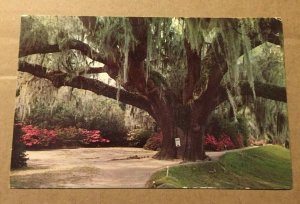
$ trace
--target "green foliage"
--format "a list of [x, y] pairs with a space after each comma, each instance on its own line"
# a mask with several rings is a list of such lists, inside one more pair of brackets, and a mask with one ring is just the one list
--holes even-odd
[[126, 145], [127, 141], [126, 140], [127, 135], [127, 130], [125, 126], [124, 127], [124, 122], [121, 114], [120, 116], [113, 117], [109, 119], [104, 117], [98, 116], [100, 117], [96, 117], [91, 120], [90, 127], [94, 127], [94, 129], [99, 129], [105, 137], [106, 138], [110, 140], [110, 144], [108, 145], [117, 146], [122, 146]]
[[76, 147], [80, 145], [79, 141], [84, 139], [85, 138], [84, 135], [80, 134], [80, 132], [78, 128], [74, 127], [67, 127], [69, 128], [64, 128], [56, 129], [55, 131], [57, 134], [56, 142], [56, 146], [61, 147]]
[[269, 136], [271, 141], [276, 144], [283, 144], [287, 139], [288, 141], [288, 130], [287, 109], [286, 104], [279, 102], [273, 101], [266, 99], [258, 99], [255, 101], [255, 105], [252, 109], [258, 124], [259, 129], [262, 136], [266, 136], [265, 135]]
[[205, 188], [210, 187], [214, 188], [255, 189], [292, 189], [292, 174], [290, 152], [282, 147], [278, 146], [265, 146], [236, 152], [227, 153], [218, 161], [190, 164], [176, 166], [169, 168], [169, 174], [172, 179], [166, 179], [166, 170], [159, 171], [153, 174], [148, 182], [148, 187], [154, 187], [153, 184], [157, 182], [161, 185], [163, 184], [175, 186], [178, 188], [186, 187], [191, 188]]
[[74, 120], [73, 114], [65, 109], [61, 106], [58, 106], [53, 109], [51, 114], [51, 108], [43, 104], [36, 104], [36, 106], [35, 107], [31, 109], [31, 113], [27, 116], [26, 115], [25, 122], [27, 124], [31, 124], [35, 126], [37, 126], [41, 128], [47, 128], [52, 129], [58, 127], [66, 127], [74, 125], [75, 121]]
[[148, 139], [149, 139], [153, 132], [151, 130], [139, 129], [135, 129], [128, 132], [128, 138], [127, 136], [128, 145], [132, 147], [143, 147], [146, 143]]
[[[262, 98], [258, 98], [254, 101], [248, 97], [243, 97], [242, 102], [244, 106], [247, 106], [254, 115], [249, 117], [250, 120], [256, 121], [258, 128], [260, 132], [260, 136], [256, 136], [262, 138], [269, 136], [271, 140], [278, 144], [282, 143], [286, 140], [288, 140], [288, 131], [287, 112], [287, 108], [286, 103], [279, 102], [267, 99]], [[249, 53], [249, 57], [253, 65], [254, 79], [256, 81], [260, 81], [266, 83], [284, 87], [286, 79], [285, 80], [284, 60], [283, 56], [282, 47], [267, 42], [253, 49]], [[242, 80], [247, 80], [247, 71], [242, 68], [242, 57], [238, 61], [238, 66], [241, 71], [240, 76]]]
[[116, 56], [117, 55], [121, 57], [117, 57], [122, 61], [123, 69], [119, 73], [118, 80], [117, 78], [117, 83], [122, 83], [120, 82], [126, 83], [128, 79], [128, 59], [129, 53], [135, 46], [137, 41], [134, 37], [132, 32], [132, 28], [128, 18], [120, 17], [98, 17], [96, 21], [96, 31], [87, 36], [89, 37], [87, 38], [98, 45], [103, 45], [99, 48], [103, 53], [103, 55], [116, 61], [117, 61]]
[[25, 147], [25, 146], [21, 141], [22, 132], [21, 128], [21, 124], [18, 124], [17, 121], [15, 121], [13, 133], [12, 153], [11, 158], [11, 169], [15, 169], [23, 167], [26, 167], [27, 165], [26, 161], [28, 160], [25, 153], [26, 152]]
[[47, 44], [48, 36], [48, 34], [46, 30], [46, 27], [44, 26], [38, 21], [32, 17], [28, 16], [29, 17], [23, 17], [22, 19], [20, 37], [21, 35], [20, 41], [20, 45], [21, 49], [19, 50], [25, 51], [29, 48], [33, 46], [39, 47], [40, 46], [41, 47], [46, 44]]

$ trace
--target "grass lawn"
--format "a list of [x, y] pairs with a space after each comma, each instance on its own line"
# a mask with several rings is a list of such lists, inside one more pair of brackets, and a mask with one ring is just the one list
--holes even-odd
[[148, 182], [148, 187], [157, 188], [203, 188], [207, 187], [216, 188], [245, 189], [292, 189], [292, 183], [291, 160], [289, 150], [279, 146], [271, 145], [240, 151], [227, 153], [217, 161], [213, 161], [198, 163], [183, 164], [169, 168], [169, 174], [167, 178], [166, 173], [166, 169], [157, 172], [153, 174]]

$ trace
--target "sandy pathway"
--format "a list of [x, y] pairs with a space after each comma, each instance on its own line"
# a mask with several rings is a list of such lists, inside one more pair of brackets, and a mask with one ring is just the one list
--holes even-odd
[[[46, 151], [27, 151], [29, 157], [27, 170], [11, 171], [11, 186], [17, 188], [143, 188], [152, 173], [166, 166], [177, 164], [181, 160], [169, 161], [165, 161], [157, 160], [150, 158], [157, 152], [145, 150], [140, 148], [81, 148], [77, 149], [66, 149]], [[140, 159], [135, 158], [137, 155]]]
[[259, 146], [250, 146], [248, 147], [241, 148], [239, 149], [235, 149], [223, 151], [217, 152], [206, 152], [206, 156], [207, 154], [211, 159], [211, 160], [215, 161], [213, 160], [217, 160], [226, 153], [231, 152], [235, 152], [244, 150], [249, 149], [256, 148]]

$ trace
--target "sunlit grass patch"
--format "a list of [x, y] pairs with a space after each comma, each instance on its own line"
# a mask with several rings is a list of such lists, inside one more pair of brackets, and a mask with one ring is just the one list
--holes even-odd
[[206, 187], [219, 188], [248, 189], [292, 189], [292, 177], [291, 166], [290, 151], [282, 147], [274, 145], [245, 150], [240, 152], [231, 152], [224, 155], [219, 161], [215, 161], [191, 164], [177, 166], [169, 168], [169, 176], [173, 179], [166, 178], [166, 169], [153, 174], [147, 186], [149, 186], [158, 188], [161, 184], [170, 188], [182, 188], [186, 187], [191, 188], [202, 188]]

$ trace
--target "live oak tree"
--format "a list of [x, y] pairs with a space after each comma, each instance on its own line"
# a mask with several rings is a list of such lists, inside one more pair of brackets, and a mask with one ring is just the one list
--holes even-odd
[[[282, 24], [280, 19], [228, 19], [166, 18], [150, 18], [132, 17], [128, 18], [94, 17], [34, 17], [28, 16], [22, 18], [19, 56], [19, 71], [29, 73], [37, 77], [47, 79], [57, 88], [64, 86], [87, 90], [136, 107], [148, 112], [158, 124], [163, 134], [162, 148], [156, 157], [160, 159], [171, 159], [178, 157], [191, 161], [205, 158], [203, 143], [206, 123], [212, 111], [227, 100], [235, 111], [238, 98], [245, 96], [251, 97], [254, 102], [261, 97], [277, 101], [286, 102], [286, 94], [284, 83], [276, 83], [282, 79], [283, 66], [274, 66], [274, 58], [264, 61], [269, 63], [263, 68], [254, 58], [255, 49], [259, 48], [265, 50], [267, 56], [271, 55], [277, 49], [281, 54], [283, 45], [282, 34]], [[112, 86], [102, 81], [97, 77], [101, 73], [106, 73], [116, 81], [116, 86]], [[175, 146], [174, 137], [181, 137], [184, 145], [178, 150]], [[281, 73], [272, 78], [270, 73]], [[282, 55], [276, 57], [282, 63]]]

